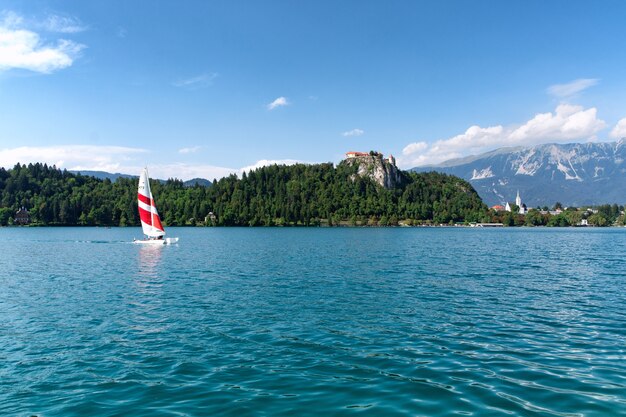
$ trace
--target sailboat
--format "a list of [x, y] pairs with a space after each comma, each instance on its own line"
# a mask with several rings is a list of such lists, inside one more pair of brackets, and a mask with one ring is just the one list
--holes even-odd
[[165, 232], [162, 224], [150, 189], [149, 178], [147, 168], [145, 168], [141, 174], [139, 179], [138, 190], [138, 208], [143, 232], [146, 237], [140, 240], [135, 239], [133, 243], [159, 245], [176, 243], [179, 238], [165, 238]]

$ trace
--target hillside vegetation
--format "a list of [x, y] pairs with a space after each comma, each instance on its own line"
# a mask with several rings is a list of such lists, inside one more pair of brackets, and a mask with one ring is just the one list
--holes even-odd
[[[311, 165], [276, 165], [260, 168], [238, 177], [233, 175], [214, 182], [212, 186], [183, 187], [183, 181], [170, 179], [164, 183], [150, 182], [160, 215], [165, 225], [192, 225], [207, 224], [224, 226], [312, 225], [346, 223], [352, 224], [389, 225], [405, 219], [408, 223], [425, 222], [439, 223], [480, 221], [488, 210], [469, 183], [456, 177], [438, 173], [402, 173], [402, 182], [394, 189], [385, 189], [369, 178], [356, 175], [356, 167], [343, 163], [335, 167], [331, 163]], [[41, 164], [18, 165], [8, 171], [0, 167], [0, 225], [10, 224], [15, 213], [22, 206], [28, 209], [33, 223], [43, 225], [91, 225], [114, 226], [138, 225], [136, 180], [121, 177], [114, 182], [74, 174]], [[215, 214], [214, 220], [207, 216], [211, 212]]]

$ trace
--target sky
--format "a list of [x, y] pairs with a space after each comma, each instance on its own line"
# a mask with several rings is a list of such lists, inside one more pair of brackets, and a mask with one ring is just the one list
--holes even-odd
[[484, 1], [350, 1], [210, 1], [88, 1], [0, 0], [0, 165], [10, 169], [15, 163], [43, 162], [72, 170], [95, 170], [136, 174], [146, 165], [152, 177], [188, 179], [198, 177], [213, 179], [272, 163], [339, 162], [347, 151], [377, 151], [395, 156], [400, 167], [406, 169], [509, 146], [596, 141], [615, 141], [626, 136], [626, 24], [626, 2], [614, 0], [598, 2], [568, 0]]

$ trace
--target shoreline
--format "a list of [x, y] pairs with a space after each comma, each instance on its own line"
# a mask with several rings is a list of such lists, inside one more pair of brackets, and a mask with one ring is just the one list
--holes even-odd
[[[533, 229], [541, 228], [552, 229], [566, 229], [564, 228], [588, 229], [626, 228], [626, 225], [611, 225], [603, 226], [581, 225], [553, 226], [542, 225], [532, 226], [525, 225], [513, 226], [509, 226], [502, 224], [489, 224], [472, 223], [468, 224], [428, 224], [410, 225], [406, 224], [390, 225], [354, 225], [346, 224], [330, 225], [326, 224], [314, 225], [278, 225], [264, 226], [266, 225], [252, 226], [234, 225], [230, 226], [226, 225], [215, 226], [199, 225], [164, 225], [168, 228], [270, 228], [370, 228], [374, 229], [383, 228], [460, 228], [481, 229], [485, 228], [490, 229], [496, 228], [501, 229], [518, 229], [522, 228]], [[79, 228], [101, 228], [105, 229], [120, 228], [141, 228], [141, 225], [129, 225], [125, 226], [113, 225], [108, 226], [100, 225], [90, 225], [30, 224], [28, 225], [8, 225], [0, 226], [0, 229], [7, 228]]]

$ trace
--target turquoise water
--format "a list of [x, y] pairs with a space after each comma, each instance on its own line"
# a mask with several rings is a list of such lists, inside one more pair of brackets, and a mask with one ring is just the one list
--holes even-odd
[[301, 416], [305, 415], [404, 416], [514, 416], [626, 416], [626, 229], [255, 229], [171, 228], [168, 235], [182, 238], [176, 247], [146, 247], [129, 243], [140, 229], [40, 228], [0, 228], [0, 415], [15, 416]]

